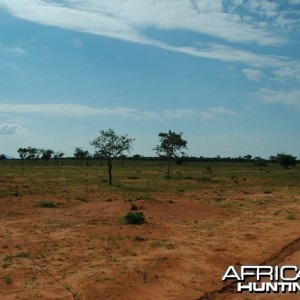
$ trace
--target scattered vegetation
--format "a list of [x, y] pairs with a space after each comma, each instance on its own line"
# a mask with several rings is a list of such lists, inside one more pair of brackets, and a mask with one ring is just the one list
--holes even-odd
[[147, 193], [143, 194], [140, 194], [135, 197], [136, 200], [148, 200], [152, 199], [151, 195], [150, 195]]
[[138, 205], [137, 205], [133, 203], [131, 203], [131, 210], [134, 211], [139, 210], [139, 209]]
[[290, 166], [295, 166], [297, 161], [297, 158], [291, 155], [282, 153], [279, 153], [276, 158], [276, 160], [279, 164], [285, 168], [288, 168]]
[[294, 214], [290, 213], [286, 216], [286, 220], [295, 220], [295, 218]]
[[124, 216], [124, 221], [126, 224], [130, 224], [139, 225], [145, 223], [145, 217], [143, 213], [141, 212], [129, 212], [128, 214]]
[[5, 277], [4, 275], [4, 280], [7, 285], [9, 285], [13, 283], [13, 280], [10, 275], [6, 275]]
[[172, 199], [171, 199], [166, 202], [172, 204], [176, 203], [176, 201]]
[[[2, 217], [8, 221], [3, 228], [2, 233], [4, 237], [1, 249], [7, 248], [7, 254], [15, 253], [12, 241], [19, 240], [18, 233], [27, 231], [29, 237], [24, 237], [24, 248], [32, 253], [37, 260], [46, 265], [53, 259], [57, 260], [58, 272], [62, 269], [67, 270], [64, 276], [69, 280], [68, 276], [78, 271], [76, 268], [68, 270], [64, 259], [70, 249], [75, 255], [78, 244], [82, 245], [78, 249], [85, 249], [83, 267], [96, 268], [106, 273], [98, 275], [99, 280], [116, 280], [108, 270], [116, 268], [127, 274], [132, 266], [138, 266], [143, 273], [149, 264], [139, 264], [140, 260], [149, 254], [153, 260], [159, 264], [164, 264], [166, 253], [170, 252], [181, 255], [181, 240], [175, 236], [180, 230], [186, 230], [186, 241], [198, 250], [198, 240], [192, 241], [195, 237], [207, 244], [209, 238], [219, 238], [221, 232], [225, 232], [228, 240], [235, 238], [235, 232], [225, 231], [237, 219], [247, 218], [241, 229], [243, 233], [252, 226], [260, 239], [261, 230], [257, 230], [265, 223], [251, 225], [256, 216], [262, 222], [277, 221], [284, 226], [292, 228], [297, 225], [298, 217], [297, 203], [299, 202], [299, 166], [288, 171], [284, 170], [278, 163], [267, 163], [270, 174], [253, 167], [253, 160], [248, 163], [229, 163], [219, 162], [209, 163], [214, 172], [210, 173], [206, 170], [207, 163], [186, 161], [180, 168], [180, 176], [164, 181], [161, 176], [165, 170], [165, 166], [157, 161], [137, 161], [127, 161], [123, 169], [119, 160], [114, 161], [114, 167], [119, 170], [117, 184], [110, 186], [101, 180], [107, 175], [107, 167], [96, 160], [89, 161], [89, 165], [76, 166], [76, 160], [64, 160], [64, 167], [60, 168], [50, 161], [47, 168], [42, 161], [35, 160], [26, 163], [26, 167], [21, 168], [21, 161], [7, 161], [3, 164], [0, 178], [1, 190], [7, 194], [0, 199], [4, 205]], [[196, 212], [191, 219], [180, 211], [182, 202], [189, 200], [196, 202], [190, 205], [199, 205], [200, 211], [203, 204], [218, 209], [228, 208], [228, 216], [220, 216], [220, 232], [217, 227], [212, 227], [210, 218], [196, 218]], [[2, 273], [13, 278], [16, 286], [20, 282], [16, 269], [11, 266], [16, 261], [9, 255], [2, 260]], [[62, 209], [40, 210], [33, 207], [61, 207], [58, 199], [65, 199]], [[29, 285], [39, 286], [29, 272], [24, 278]], [[166, 222], [177, 222], [170, 231], [164, 230]], [[23, 197], [14, 198], [12, 194], [5, 191], [19, 191]], [[128, 180], [136, 171], [139, 176], [138, 182]], [[32, 235], [36, 235], [36, 248], [29, 244]], [[146, 279], [151, 281], [157, 269], [152, 269]], [[124, 224], [140, 225], [148, 222], [148, 217], [151, 222], [145, 226], [124, 226]], [[55, 233], [50, 235], [49, 242], [42, 239], [49, 233]], [[29, 224], [27, 216], [36, 218]], [[120, 213], [125, 208], [129, 214]], [[144, 215], [140, 210], [144, 204]], [[49, 269], [57, 267], [49, 264]], [[43, 218], [38, 217], [43, 211]], [[2, 278], [2, 286], [6, 285]], [[27, 218], [20, 218], [23, 214]], [[232, 246], [228, 243], [228, 250]], [[169, 265], [169, 261], [163, 266]]]

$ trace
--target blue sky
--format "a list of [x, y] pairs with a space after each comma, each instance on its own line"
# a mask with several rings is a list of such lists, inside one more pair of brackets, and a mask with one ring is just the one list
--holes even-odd
[[152, 149], [158, 144], [158, 133], [170, 130], [181, 132], [188, 143], [187, 154], [197, 156], [236, 156], [248, 154], [265, 157], [282, 152], [300, 156], [300, 0], [271, 1], [263, 0], [159, 0], [84, 0], [0, 0], [0, 152], [16, 157], [18, 147], [50, 148], [71, 155], [76, 147], [81, 147], [93, 153], [94, 149], [88, 144], [102, 131], [112, 127], [118, 134], [127, 134], [135, 140], [131, 154], [156, 155]]

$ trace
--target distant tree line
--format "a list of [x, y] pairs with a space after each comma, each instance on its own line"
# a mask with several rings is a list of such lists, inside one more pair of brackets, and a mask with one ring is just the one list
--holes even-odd
[[[249, 158], [249, 156], [227, 157], [215, 156], [217, 157], [193, 156], [181, 156], [174, 159], [174, 162], [179, 165], [185, 162], [205, 162], [209, 163], [216, 162], [240, 162], [244, 163], [251, 162], [255, 164], [260, 163], [278, 163], [282, 165], [295, 166], [300, 160], [296, 157], [288, 154], [280, 153], [275, 156], [271, 156], [267, 159], [259, 157], [258, 156]], [[53, 150], [49, 150], [46, 155], [38, 155], [34, 156], [30, 155], [24, 155], [24, 150], [22, 151], [23, 153], [19, 153], [19, 158], [24, 160], [53, 159], [57, 160], [61, 159], [70, 160], [70, 159], [78, 161], [78, 165], [83, 165], [84, 161], [86, 165], [89, 165], [88, 161], [98, 159], [96, 160], [105, 159], [98, 153], [92, 154], [88, 151], [79, 147], [75, 148], [73, 156], [67, 156], [62, 152], [54, 152]], [[144, 156], [140, 154], [136, 154], [129, 156], [123, 154], [116, 158], [116, 160], [125, 160], [138, 162], [141, 161], [151, 161], [166, 160], [166, 157], [156, 156]], [[10, 159], [6, 154], [0, 154], [0, 160], [5, 160]], [[33, 149], [32, 147], [28, 147], [27, 149]], [[53, 151], [52, 153], [49, 151]], [[27, 148], [20, 148], [25, 149]]]
[[[49, 160], [55, 160], [57, 167], [62, 159], [75, 159], [77, 165], [83, 165], [83, 161], [88, 166], [90, 160], [95, 159], [107, 162], [108, 172], [108, 183], [112, 184], [112, 164], [114, 160], [122, 160], [122, 165], [125, 159], [137, 162], [142, 161], [150, 161], [165, 160], [167, 165], [167, 177], [170, 177], [170, 167], [173, 162], [179, 165], [186, 161], [193, 162], [205, 162], [209, 163], [216, 162], [232, 162], [253, 163], [260, 168], [264, 167], [269, 162], [274, 163], [278, 163], [285, 168], [296, 165], [297, 161], [297, 157], [284, 153], [280, 153], [275, 156], [270, 156], [268, 160], [260, 157], [253, 157], [249, 154], [244, 156], [232, 157], [222, 157], [218, 155], [215, 157], [206, 157], [202, 156], [198, 157], [186, 155], [182, 150], [187, 149], [187, 141], [182, 138], [182, 133], [177, 133], [170, 130], [167, 132], [162, 132], [158, 134], [159, 139], [159, 143], [154, 149], [158, 155], [154, 157], [147, 157], [137, 154], [128, 157], [122, 152], [126, 151], [129, 152], [135, 139], [129, 138], [127, 134], [123, 135], [117, 135], [113, 129], [109, 129], [100, 131], [100, 135], [89, 143], [95, 147], [95, 153], [91, 154], [86, 150], [79, 147], [75, 148], [74, 153], [72, 157], [65, 157], [65, 153], [60, 151], [55, 152], [53, 149], [34, 148], [36, 147], [19, 148], [17, 151], [24, 166], [24, 161], [43, 160], [47, 166]], [[6, 154], [0, 154], [0, 160], [7, 160]]]

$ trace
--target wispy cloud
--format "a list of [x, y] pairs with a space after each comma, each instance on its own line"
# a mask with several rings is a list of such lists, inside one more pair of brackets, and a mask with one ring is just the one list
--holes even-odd
[[4, 123], [0, 124], [0, 135], [14, 135], [27, 136], [31, 136], [31, 135], [28, 130], [21, 125], [14, 123]]
[[175, 119], [173, 118], [184, 119], [190, 119], [194, 118], [207, 119], [214, 119], [219, 116], [222, 115], [237, 116], [241, 116], [241, 114], [227, 108], [221, 107], [213, 107], [203, 111], [198, 111], [186, 109], [168, 110], [164, 111], [164, 115], [163, 113], [164, 118]]
[[299, 84], [300, 82], [300, 62], [291, 62], [286, 64], [281, 67], [274, 70], [273, 73], [275, 75], [275, 79], [278, 80], [282, 81], [289, 80], [296, 80]]
[[[0, 50], [1, 52], [5, 52], [9, 53], [22, 55], [26, 53], [26, 52], [22, 47], [14, 46], [8, 46], [1, 43], [0, 44]], [[0, 3], [1, 5], [1, 1]]]
[[295, 5], [300, 4], [300, 0], [288, 0], [290, 4]]
[[243, 68], [242, 72], [248, 79], [252, 81], [259, 82], [260, 80], [263, 76], [263, 72], [261, 70], [255, 69], [246, 69], [248, 68], [244, 69]]
[[[81, 1], [73, 0], [67, 0], [59, 3], [55, 1], [31, 0], [1, 0], [0, 4], [6, 8], [17, 17], [36, 22], [48, 25], [55, 26], [97, 34], [110, 37], [143, 42], [143, 39], [139, 32], [146, 27], [155, 27], [161, 29], [182, 29], [218, 37], [228, 41], [235, 42], [265, 44], [283, 43], [282, 39], [278, 37], [270, 30], [258, 27], [255, 23], [244, 22], [240, 16], [236, 13], [225, 11], [222, 0], [183, 1], [165, 0], [158, 1], [146, 0], [142, 1], [136, 0], [130, 0], [126, 1], [118, 0], [113, 1], [109, 0], [104, 0], [100, 1], [94, 0]], [[269, 9], [266, 5], [260, 5], [260, 8]]]
[[[257, 11], [263, 11], [266, 17], [272, 18], [280, 11], [278, 5], [269, 1], [255, 0], [244, 3], [244, 1], [230, 1], [231, 5], [225, 5], [226, 1], [218, 0], [187, 1], [171, 0], [154, 1], [150, 0], [130, 0], [126, 1], [120, 0], [105, 0], [101, 1], [93, 0], [80, 1], [76, 0], [68, 0], [59, 2], [48, 0], [0, 0], [0, 6], [5, 8], [16, 17], [42, 24], [64, 28], [137, 43], [145, 44], [193, 56], [228, 61], [235, 61], [262, 66], [277, 66], [284, 63], [282, 58], [265, 55], [261, 56], [253, 53], [218, 44], [206, 46], [191, 47], [191, 45], [178, 47], [158, 40], [151, 39], [144, 34], [145, 29], [154, 28], [165, 30], [174, 30], [179, 29], [198, 33], [202, 35], [216, 37], [225, 41], [242, 44], [273, 45], [283, 44], [286, 40], [280, 35], [275, 34], [273, 28], [269, 27], [267, 22], [260, 22], [251, 15]], [[239, 11], [241, 6], [243, 10], [243, 15]], [[248, 8], [252, 12], [247, 16]], [[295, 18], [290, 17], [293, 22]]]
[[239, 116], [241, 114], [227, 108], [221, 107], [213, 107], [203, 111], [198, 111], [186, 109], [166, 110], [162, 112], [146, 111], [140, 111], [136, 109], [127, 107], [109, 108], [96, 108], [87, 106], [72, 104], [14, 104], [0, 103], [0, 113], [7, 114], [39, 114], [60, 117], [85, 117], [102, 115], [103, 116], [114, 116], [131, 119], [136, 121], [141, 120], [148, 121], [170, 119], [178, 118], [183, 119], [194, 118], [209, 119], [213, 119], [221, 115]]
[[16, 104], [0, 103], [0, 113], [32, 114], [40, 114], [56, 116], [67, 117], [81, 117], [103, 115], [108, 115], [124, 117], [134, 119], [139, 119], [156, 118], [155, 113], [149, 112], [140, 112], [135, 109], [131, 108], [121, 107], [112, 109], [110, 108], [96, 108], [85, 106], [73, 104]]
[[152, 41], [152, 45], [165, 49], [170, 51], [177, 52], [201, 58], [205, 58], [223, 61], [228, 62], [239, 62], [248, 64], [257, 67], [261, 67], [265, 66], [270, 67], [280, 67], [285, 65], [290, 60], [286, 57], [282, 57], [269, 55], [260, 55], [249, 51], [236, 49], [232, 47], [214, 43], [208, 44], [204, 46], [200, 44], [196, 47], [177, 47], [169, 45], [165, 43], [156, 41]]
[[255, 93], [255, 95], [261, 102], [270, 104], [275, 103], [276, 103], [293, 106], [299, 109], [300, 109], [300, 89], [282, 90], [274, 90], [266, 88], [262, 88]]

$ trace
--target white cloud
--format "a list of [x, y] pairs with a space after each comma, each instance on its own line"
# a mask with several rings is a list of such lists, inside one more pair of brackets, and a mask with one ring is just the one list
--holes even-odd
[[219, 115], [224, 115], [239, 116], [239, 113], [223, 107], [212, 107], [205, 111], [198, 111], [186, 109], [166, 110], [160, 113], [151, 111], [140, 111], [136, 109], [124, 107], [113, 108], [97, 108], [73, 104], [10, 104], [0, 103], [0, 113], [7, 114], [40, 114], [61, 117], [84, 117], [104, 115], [121, 117], [136, 120], [143, 120], [147, 121], [168, 119], [177, 118], [183, 119], [190, 118], [213, 119]]
[[275, 69], [273, 72], [277, 80], [294, 80], [298, 81], [299, 84], [300, 82], [300, 63], [295, 61], [296, 62], [291, 62], [282, 66], [282, 67]]
[[270, 104], [275, 103], [276, 103], [293, 106], [299, 109], [300, 109], [300, 89], [284, 90], [272, 90], [267, 88], [263, 88], [259, 90], [255, 94], [261, 102]]
[[[13, 54], [17, 54], [21, 55], [26, 53], [26, 52], [23, 48], [15, 46], [7, 46], [1, 43], [0, 44], [0, 51], [5, 52], [11, 53]], [[1, 0], [0, 0], [0, 4], [1, 4]]]
[[242, 72], [249, 80], [257, 82], [263, 77], [263, 72], [257, 69], [246, 69], [248, 68], [244, 69], [243, 68]]
[[[188, 46], [174, 46], [161, 41], [149, 38], [144, 34], [145, 29], [154, 28], [165, 30], [182, 30], [199, 33], [203, 35], [216, 37], [230, 42], [263, 45], [272, 45], [283, 44], [287, 40], [280, 35], [275, 34], [273, 28], [268, 28], [268, 24], [253, 17], [258, 8], [270, 17], [278, 8], [278, 4], [264, 0], [255, 0], [247, 2], [236, 0], [226, 5], [224, 0], [196, 0], [192, 1], [172, 0], [146, 0], [142, 1], [138, 0], [104, 0], [100, 1], [96, 0], [67, 0], [59, 2], [52, 0], [0, 0], [0, 6], [5, 8], [16, 17], [46, 25], [59, 27], [76, 31], [85, 32], [107, 37], [154, 46], [167, 50], [197, 57], [250, 64], [256, 67], [265, 66], [279, 67], [286, 63], [286, 58], [267, 55], [259, 55], [251, 52], [217, 44], [200, 45], [196, 47]], [[79, 40], [75, 40], [74, 45], [79, 48], [82, 44]], [[236, 9], [240, 6], [244, 8], [242, 14]], [[23, 48], [15, 48], [14, 51], [22, 53]], [[251, 15], [246, 14], [249, 8], [251, 11]], [[230, 7], [237, 8], [230, 11]], [[291, 18], [291, 22], [298, 21]]]
[[287, 57], [280, 56], [262, 55], [255, 54], [255, 53], [243, 50], [239, 50], [231, 47], [218, 44], [209, 44], [205, 46], [199, 45], [199, 48], [193, 47], [175, 47], [165, 44], [161, 42], [155, 42], [155, 45], [164, 49], [189, 55], [202, 58], [206, 58], [219, 60], [227, 62], [239, 62], [249, 64], [255, 67], [271, 67], [276, 68], [285, 66], [287, 63], [291, 63]]
[[212, 113], [218, 114], [222, 114], [236, 116], [240, 116], [240, 113], [236, 112], [226, 108], [222, 107], [214, 107], [210, 108], [210, 110]]
[[[255, 23], [244, 22], [238, 13], [229, 13], [224, 10], [224, 6], [222, 0], [203, 0], [199, 1], [165, 0], [156, 1], [150, 0], [129, 0], [125, 1], [121, 0], [104, 0], [100, 1], [92, 0], [81, 1], [77, 0], [67, 0], [60, 3], [53, 1], [31, 0], [0, 0], [0, 5], [6, 8], [16, 17], [47, 25], [60, 27], [78, 31], [82, 31], [109, 37], [122, 39], [134, 42], [146, 43], [150, 41], [141, 34], [144, 28], [149, 28], [153, 27], [166, 30], [175, 29], [187, 30], [207, 35], [211, 35], [231, 42], [248, 43], [254, 43], [262, 45], [280, 44], [284, 42], [281, 38], [275, 35], [272, 31], [265, 28], [261, 28]], [[275, 4], [265, 1], [258, 7], [267, 11], [274, 9]]]
[[210, 119], [215, 118], [219, 115], [239, 116], [241, 116], [241, 114], [235, 111], [231, 110], [227, 108], [221, 107], [213, 107], [206, 111], [203, 111], [202, 110], [201, 115], [203, 118], [207, 118]]
[[293, 5], [295, 5], [300, 4], [300, 0], [289, 0], [289, 3]]
[[271, 2], [266, 0], [250, 0], [252, 1], [248, 1], [243, 4], [245, 8], [254, 14], [258, 14], [265, 17], [270, 18], [275, 17], [279, 12], [279, 4], [275, 2]]
[[28, 131], [27, 129], [20, 125], [15, 123], [4, 123], [0, 124], [0, 135], [14, 135], [14, 134], [22, 136], [29, 136], [31, 135]]
[[139, 120], [140, 119], [145, 119], [147, 120], [160, 118], [153, 112], [148, 112], [146, 111], [140, 112], [135, 109], [123, 107], [115, 108], [114, 109], [108, 108], [96, 108], [85, 106], [73, 104], [14, 104], [0, 103], [0, 113], [28, 114], [40, 114], [56, 116], [65, 117], [83, 117], [90, 116], [107, 115], [116, 116]]
[[191, 118], [199, 116], [199, 115], [196, 111], [187, 109], [179, 109], [175, 110], [165, 110], [163, 114], [164, 117], [167, 118]]
[[173, 118], [184, 119], [199, 118], [204, 119], [214, 119], [218, 116], [221, 115], [240, 116], [241, 114], [239, 113], [223, 107], [212, 107], [207, 110], [203, 111], [198, 111], [186, 109], [169, 110], [165, 110], [163, 114], [164, 118], [168, 118], [173, 119]]

